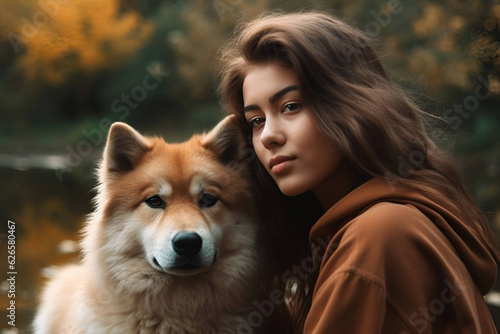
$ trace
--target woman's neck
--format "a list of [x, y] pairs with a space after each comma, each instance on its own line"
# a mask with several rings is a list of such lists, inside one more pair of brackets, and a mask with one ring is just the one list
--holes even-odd
[[346, 163], [330, 177], [317, 186], [312, 189], [312, 191], [324, 210], [326, 211], [340, 200], [351, 191], [363, 183], [363, 178], [357, 170], [350, 164]]

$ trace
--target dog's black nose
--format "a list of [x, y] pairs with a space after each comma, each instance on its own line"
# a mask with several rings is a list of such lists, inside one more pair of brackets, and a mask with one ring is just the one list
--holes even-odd
[[191, 232], [178, 232], [172, 240], [172, 244], [174, 249], [176, 253], [182, 256], [190, 257], [195, 255], [201, 250], [202, 244], [202, 239], [197, 233]]

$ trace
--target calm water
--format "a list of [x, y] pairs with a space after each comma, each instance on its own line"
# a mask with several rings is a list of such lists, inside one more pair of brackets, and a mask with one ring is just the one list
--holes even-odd
[[[50, 266], [71, 262], [78, 258], [77, 243], [77, 231], [91, 209], [90, 203], [93, 178], [90, 166], [80, 166], [78, 170], [63, 174], [62, 179], [56, 175], [55, 170], [45, 169], [41, 166], [20, 166], [0, 167], [0, 176], [2, 187], [0, 202], [0, 215], [3, 219], [0, 229], [0, 259], [2, 274], [0, 285], [0, 334], [21, 333], [31, 333], [30, 327], [40, 290], [50, 272]], [[13, 268], [9, 268], [7, 249], [7, 242], [9, 234], [8, 221], [14, 222], [12, 231], [15, 238], [15, 263]], [[15, 301], [15, 328], [9, 325], [8, 310], [11, 300]], [[8, 297], [13, 291], [13, 286], [6, 280], [14, 275], [15, 280], [15, 296]], [[9, 276], [7, 272], [16, 272]]]

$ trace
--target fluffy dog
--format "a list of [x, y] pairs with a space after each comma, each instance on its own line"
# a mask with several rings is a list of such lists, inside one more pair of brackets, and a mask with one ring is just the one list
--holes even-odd
[[259, 253], [256, 238], [258, 230], [248, 160], [241, 145], [242, 139], [230, 116], [222, 121], [209, 133], [193, 136], [188, 142], [171, 144], [158, 137], [145, 137], [124, 123], [114, 123], [110, 129], [101, 164], [98, 170], [99, 183], [95, 200], [95, 210], [86, 222], [82, 241], [83, 257], [80, 264], [67, 266], [59, 269], [44, 290], [34, 324], [36, 334], [125, 333], [190, 333], [195, 334], [248, 332], [249, 325], [243, 324], [254, 307], [253, 301], [260, 299], [259, 278]]

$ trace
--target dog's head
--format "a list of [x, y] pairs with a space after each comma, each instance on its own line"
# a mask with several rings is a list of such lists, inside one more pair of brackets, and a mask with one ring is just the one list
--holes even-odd
[[194, 276], [213, 271], [221, 280], [229, 272], [240, 275], [256, 264], [255, 238], [257, 229], [253, 193], [249, 176], [249, 161], [254, 158], [251, 148], [245, 148], [244, 141], [231, 116], [227, 117], [208, 133], [194, 136], [187, 142], [176, 144], [169, 144], [159, 137], [145, 137], [124, 123], [116, 123], [111, 126], [99, 172], [100, 183], [96, 199], [97, 211], [88, 223], [84, 244], [86, 258], [96, 258], [96, 249], [102, 251], [99, 259], [117, 280], [148, 280], [152, 282], [179, 276]]

